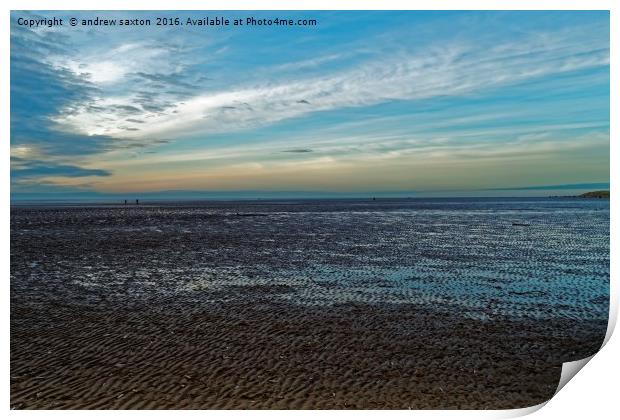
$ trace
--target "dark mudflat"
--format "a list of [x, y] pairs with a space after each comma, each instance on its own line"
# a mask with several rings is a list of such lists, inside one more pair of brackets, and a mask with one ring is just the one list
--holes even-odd
[[[284, 220], [279, 207], [266, 217], [229, 217], [238, 213], [259, 213], [241, 206], [222, 213], [182, 209], [12, 209], [11, 223], [11, 407], [19, 409], [98, 409], [317, 408], [472, 408], [508, 409], [534, 405], [549, 399], [555, 391], [563, 362], [583, 358], [597, 351], [605, 335], [606, 321], [603, 317], [566, 318], [555, 314], [595, 314], [606, 304], [604, 296], [586, 301], [578, 312], [546, 300], [553, 290], [503, 289], [503, 283], [491, 284], [499, 290], [494, 300], [507, 300], [503, 306], [489, 299], [483, 308], [468, 312], [461, 303], [415, 300], [416, 294], [399, 295], [408, 283], [374, 277], [383, 264], [388, 268], [424, 254], [427, 259], [433, 250], [412, 248], [406, 251], [379, 238], [394, 237], [402, 228], [391, 228], [395, 216], [384, 216], [387, 228], [364, 222], [366, 216], [325, 215], [316, 226], [310, 216]], [[295, 275], [317, 261], [343, 269], [329, 279], [298, 279]], [[514, 300], [518, 305], [536, 303], [544, 317], [515, 316], [498, 312]], [[446, 269], [470, 262], [475, 256], [433, 253], [434, 262], [448, 260]], [[372, 276], [358, 283], [355, 274], [345, 274], [362, 264], [355, 259], [363, 259]], [[438, 235], [421, 235], [411, 248]], [[411, 232], [422, 232], [429, 227], [412, 226]], [[520, 235], [537, 234], [525, 229]], [[304, 294], [310, 284], [313, 295]]]

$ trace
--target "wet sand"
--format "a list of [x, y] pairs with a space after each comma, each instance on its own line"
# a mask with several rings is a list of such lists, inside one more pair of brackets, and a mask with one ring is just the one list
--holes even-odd
[[329, 309], [305, 310], [271, 301], [249, 294], [235, 302], [202, 308], [188, 307], [180, 302], [163, 303], [159, 308], [135, 308], [128, 310], [122, 307], [64, 305], [59, 300], [54, 306], [34, 307], [17, 302], [12, 306], [11, 377], [11, 404], [13, 408], [172, 409], [224, 408], [495, 408], [516, 408], [537, 404], [552, 397], [559, 379], [561, 361], [581, 358], [596, 351], [600, 336], [597, 324], [565, 336], [556, 332], [573, 329], [571, 325], [538, 325], [525, 323], [465, 321], [412, 306], [377, 307], [348, 305]]
[[[432, 408], [505, 409], [531, 406], [549, 399], [557, 388], [562, 362], [588, 357], [599, 349], [607, 326], [605, 319], [519, 318], [494, 314], [490, 319], [464, 317], [453, 305], [356, 301], [323, 305], [304, 305], [287, 298], [295, 287], [284, 284], [233, 284], [212, 288], [176, 288], [164, 283], [172, 276], [163, 267], [179, 269], [176, 285], [186, 269], [199, 263], [200, 254], [207, 261], [208, 247], [232, 249], [229, 258], [239, 265], [244, 258], [261, 258], [238, 252], [243, 236], [181, 236], [187, 246], [181, 260], [170, 241], [151, 228], [128, 235], [126, 227], [103, 211], [72, 211], [12, 210], [11, 253], [11, 407], [18, 409], [264, 409], [271, 408], [294, 409], [417, 409]], [[185, 216], [142, 210], [121, 217], [143, 226], [145, 218], [158, 227], [180, 222]], [[83, 279], [89, 267], [103, 273], [113, 265], [116, 273], [129, 273], [126, 279], [117, 275]], [[250, 224], [258, 216], [238, 217], [234, 213], [225, 217]], [[100, 228], [95, 223], [107, 215]], [[191, 251], [202, 248], [204, 255]], [[149, 268], [147, 275], [139, 270]]]

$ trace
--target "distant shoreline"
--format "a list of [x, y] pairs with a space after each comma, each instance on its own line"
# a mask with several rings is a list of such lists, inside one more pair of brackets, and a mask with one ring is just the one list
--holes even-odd
[[125, 204], [124, 200], [114, 199], [89, 200], [71, 199], [27, 199], [13, 200], [9, 203], [11, 207], [68, 206], [98, 206], [125, 207], [130, 208], [163, 205], [163, 206], [216, 204], [220, 205], [230, 203], [281, 204], [296, 203], [339, 202], [383, 203], [409, 201], [426, 201], [431, 202], [460, 201], [466, 202], [477, 201], [543, 201], [551, 199], [570, 199], [593, 198], [603, 198], [596, 196], [589, 196], [585, 194], [580, 195], [562, 196], [525, 196], [495, 197], [491, 196], [481, 197], [452, 196], [436, 197], [374, 197], [370, 196], [362, 197], [323, 197], [283, 198], [204, 198], [188, 199], [164, 198], [140, 199], [139, 204], [132, 200]]
[[610, 191], [608, 190], [600, 190], [596, 191], [593, 191], [584, 193], [579, 195], [565, 196], [550, 196], [550, 198], [583, 198], [606, 199], [610, 199]]

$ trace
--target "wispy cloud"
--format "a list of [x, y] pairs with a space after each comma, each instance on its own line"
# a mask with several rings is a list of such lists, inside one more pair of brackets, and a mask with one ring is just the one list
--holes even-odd
[[292, 149], [282, 150], [283, 153], [311, 153], [314, 151], [311, 149], [303, 148], [300, 148], [296, 149]]
[[[357, 68], [317, 77], [232, 89], [227, 91], [199, 93], [177, 102], [170, 101], [166, 108], [149, 109], [140, 101], [137, 92], [118, 97], [99, 98], [71, 104], [69, 112], [62, 112], [53, 119], [61, 129], [91, 135], [107, 135], [132, 138], [182, 135], [190, 133], [209, 133], [239, 130], [263, 125], [312, 113], [340, 108], [368, 106], [388, 101], [425, 99], [439, 96], [468, 94], [479, 91], [522, 82], [529, 79], [608, 65], [609, 61], [608, 49], [578, 41], [577, 36], [570, 33], [562, 32], [539, 35], [511, 43], [505, 43], [483, 50], [474, 45], [439, 46], [427, 49], [424, 54], [388, 56], [381, 60], [370, 62]], [[118, 107], [131, 107], [139, 109], [131, 118], [148, 121], [147, 125], [131, 123], [123, 127], [116, 122], [125, 115]]]

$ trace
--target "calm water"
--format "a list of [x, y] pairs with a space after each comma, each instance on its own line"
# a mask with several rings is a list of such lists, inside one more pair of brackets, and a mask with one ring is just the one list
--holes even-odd
[[206, 302], [233, 299], [240, 293], [254, 293], [259, 298], [282, 299], [302, 305], [329, 305], [349, 303], [420, 303], [461, 312], [463, 316], [487, 319], [499, 316], [544, 318], [607, 319], [609, 290], [609, 200], [560, 199], [418, 199], [412, 200], [342, 201], [324, 200], [196, 203], [134, 206], [101, 206], [13, 207], [11, 215], [12, 267], [12, 293], [72, 296], [76, 298], [151, 300], [158, 296], [177, 296]]

